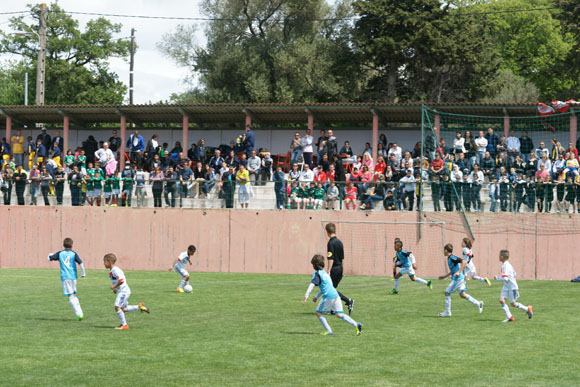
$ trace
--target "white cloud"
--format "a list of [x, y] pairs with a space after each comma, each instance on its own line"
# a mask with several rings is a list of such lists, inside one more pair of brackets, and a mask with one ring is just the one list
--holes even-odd
[[[135, 34], [138, 48], [135, 58], [134, 78], [135, 82], [134, 100], [136, 104], [166, 100], [174, 92], [184, 91], [187, 87], [183, 84], [183, 80], [188, 74], [188, 70], [177, 66], [169, 59], [160, 53], [156, 46], [164, 34], [172, 32], [178, 24], [195, 23], [191, 21], [187, 21], [156, 19], [146, 19], [111, 17], [105, 17], [113, 22], [122, 24], [122, 30], [118, 37], [129, 38], [131, 28], [137, 29]], [[85, 12], [107, 14], [141, 15], [148, 16], [187, 17], [202, 17], [199, 10], [199, 0], [101, 0], [95, 1], [61, 0], [57, 2], [60, 7], [69, 12]], [[129, 63], [114, 57], [110, 62], [110, 68], [119, 75], [120, 80], [129, 85]], [[27, 10], [26, 4], [31, 0], [14, 0], [2, 6], [2, 12]], [[73, 15], [79, 22], [81, 29], [90, 20], [99, 16]], [[6, 31], [8, 15], [0, 15], [0, 28]], [[199, 24], [200, 40], [203, 41], [203, 26], [198, 22], [194, 22]]]

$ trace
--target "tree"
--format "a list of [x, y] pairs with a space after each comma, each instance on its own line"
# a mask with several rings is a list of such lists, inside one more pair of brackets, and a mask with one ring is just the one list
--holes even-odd
[[523, 77], [515, 75], [510, 69], [504, 69], [499, 71], [495, 78], [486, 84], [484, 92], [488, 97], [481, 98], [482, 102], [503, 103], [517, 104], [524, 103], [534, 103], [538, 101], [540, 94], [539, 89], [530, 81], [525, 80]]
[[[482, 23], [488, 26], [497, 51], [501, 57], [501, 68], [509, 70], [517, 76], [531, 82], [539, 88], [541, 98], [551, 100], [562, 91], [568, 89], [574, 81], [569, 76], [569, 72], [561, 70], [570, 66], [565, 62], [572, 48], [572, 36], [566, 32], [563, 32], [559, 21], [553, 17], [552, 12], [548, 8], [552, 5], [549, 0], [494, 0], [481, 3], [472, 7], [474, 11], [486, 13], [482, 18]], [[502, 12], [500, 11], [518, 10], [518, 12]]]
[[554, 12], [554, 17], [558, 19], [562, 24], [562, 30], [567, 34], [572, 36], [572, 47], [565, 61], [556, 65], [555, 71], [560, 74], [564, 74], [571, 82], [569, 88], [563, 88], [556, 97], [560, 99], [565, 100], [571, 97], [577, 98], [580, 93], [580, 3], [576, 0], [552, 0], [553, 4], [558, 7], [558, 11]]
[[192, 68], [191, 78], [199, 81], [198, 88], [179, 96], [173, 96], [173, 100], [201, 100], [213, 102], [258, 102], [335, 101], [355, 99], [359, 78], [347, 76], [341, 71], [354, 64], [346, 60], [350, 51], [348, 35], [350, 31], [347, 21], [341, 20], [348, 16], [351, 7], [345, 2], [333, 7], [328, 6], [324, 0], [206, 0], [201, 4], [204, 14], [213, 19], [206, 28], [207, 45], [204, 49], [195, 44], [194, 29], [181, 26], [173, 33], [165, 36], [159, 46], [160, 50], [173, 58], [177, 63]]
[[[54, 2], [49, 8], [47, 23], [46, 91], [45, 104], [118, 104], [123, 102], [127, 88], [108, 67], [108, 58], [113, 57], [127, 58], [130, 48], [130, 41], [113, 38], [113, 35], [120, 32], [122, 24], [114, 24], [103, 18], [92, 20], [87, 23], [83, 32], [79, 28], [79, 23], [65, 12]], [[22, 60], [3, 69], [3, 77], [13, 77], [26, 71], [30, 74], [30, 83], [32, 92], [35, 86], [36, 72], [36, 60], [38, 45], [37, 36], [33, 34], [17, 36], [0, 30], [0, 51], [22, 55]], [[29, 25], [25, 23], [24, 15], [10, 19], [9, 30], [32, 32], [37, 30], [38, 22]], [[39, 19], [38, 6], [31, 6], [31, 15], [35, 21]], [[14, 104], [21, 104], [24, 98], [15, 94], [13, 100], [5, 101]]]

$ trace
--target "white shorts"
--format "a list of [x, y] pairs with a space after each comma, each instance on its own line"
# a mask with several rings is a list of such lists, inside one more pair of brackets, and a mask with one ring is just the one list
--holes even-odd
[[470, 274], [468, 275], [475, 276], [476, 274], [476, 268], [472, 260], [471, 262], [466, 265], [463, 271], [464, 276], [465, 275]]
[[120, 191], [121, 193], [120, 189], [113, 189], [112, 192], [113, 195], [120, 195]]
[[77, 280], [62, 280], [63, 292], [63, 296], [68, 296], [73, 295], [77, 293], [76, 284]]
[[330, 299], [326, 299], [322, 298], [319, 303], [316, 312], [322, 314], [327, 313], [332, 311], [335, 313], [344, 313], [340, 297], [335, 297], [337, 298]]
[[408, 267], [406, 267], [400, 268], [399, 273], [401, 276], [406, 274], [410, 276], [415, 276], [415, 273], [413, 268], [412, 265]]
[[296, 203], [300, 203], [302, 202], [302, 198], [296, 197], [292, 198], [291, 197], [291, 201]]
[[508, 289], [502, 288], [501, 294], [501, 298], [508, 299], [511, 301], [509, 302], [515, 302], [519, 297], [519, 293], [518, 289]]
[[108, 199], [109, 198], [112, 196], [112, 192], [104, 192], [104, 198]]
[[466, 280], [461, 280], [457, 281], [451, 281], [445, 292], [445, 293], [450, 295], [454, 292], [457, 291], [458, 294], [460, 294], [466, 290], [465, 281]]
[[183, 278], [186, 276], [189, 276], [189, 274], [187, 270], [181, 265], [176, 265], [175, 264], [174, 269], [179, 275], [180, 273], [180, 277]]
[[129, 292], [125, 291], [126, 292], [121, 292], [117, 293], [116, 299], [115, 302], [115, 306], [118, 307], [122, 308], [128, 306], [128, 301], [131, 294], [130, 290]]

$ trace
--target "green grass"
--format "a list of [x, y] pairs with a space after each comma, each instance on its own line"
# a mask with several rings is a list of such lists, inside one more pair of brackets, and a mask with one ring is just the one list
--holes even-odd
[[578, 285], [554, 281], [520, 281], [521, 302], [534, 305], [535, 317], [529, 321], [524, 312], [511, 308], [517, 322], [503, 325], [504, 315], [497, 302], [501, 284], [495, 281], [490, 288], [476, 281], [469, 281], [469, 294], [485, 302], [484, 314], [479, 315], [475, 306], [453, 295], [453, 318], [437, 318], [444, 305], [443, 292], [449, 281], [434, 281], [433, 291], [402, 278], [399, 296], [386, 295], [394, 283], [388, 278], [345, 277], [339, 288], [347, 295], [356, 299], [353, 318], [364, 323], [363, 335], [356, 338], [354, 328], [333, 316], [327, 317], [335, 332], [335, 337], [319, 336], [323, 330], [314, 314], [315, 304], [300, 304], [311, 276], [192, 273], [193, 294], [177, 294], [178, 275], [168, 272], [127, 271], [128, 282], [132, 290], [131, 305], [143, 300], [152, 310], [150, 315], [138, 312], [128, 313], [129, 332], [111, 329], [119, 323], [113, 307], [114, 299], [106, 271], [89, 271], [87, 278], [78, 280], [79, 297], [85, 314], [85, 321], [77, 322], [67, 300], [62, 294], [58, 270], [0, 269], [0, 385], [120, 385], [124, 386], [161, 385], [404, 385], [578, 385], [580, 351], [579, 346]]

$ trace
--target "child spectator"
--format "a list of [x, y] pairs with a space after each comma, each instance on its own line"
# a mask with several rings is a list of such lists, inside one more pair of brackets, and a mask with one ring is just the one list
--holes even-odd
[[346, 189], [345, 206], [348, 211], [350, 209], [348, 204], [352, 204], [353, 210], [356, 210], [356, 203], [358, 191], [357, 189], [352, 182], [348, 182], [347, 185]]
[[339, 195], [339, 191], [337, 187], [336, 186], [334, 181], [331, 181], [330, 184], [327, 189], [326, 194], [326, 209], [330, 209], [334, 210], [335, 201], [338, 199]]

